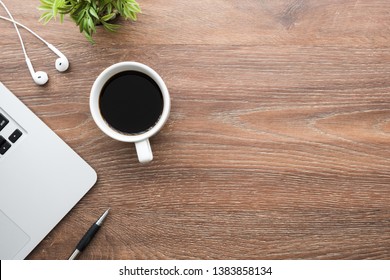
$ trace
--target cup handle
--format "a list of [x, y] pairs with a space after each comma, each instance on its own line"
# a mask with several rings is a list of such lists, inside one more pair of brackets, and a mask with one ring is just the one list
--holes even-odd
[[135, 142], [136, 149], [138, 157], [139, 162], [142, 163], [147, 163], [151, 161], [152, 161], [153, 157], [152, 150], [150, 144], [149, 139], [144, 140], [139, 142]]

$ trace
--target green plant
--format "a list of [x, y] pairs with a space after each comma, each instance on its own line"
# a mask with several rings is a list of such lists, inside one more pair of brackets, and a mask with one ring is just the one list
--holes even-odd
[[120, 26], [117, 24], [109, 23], [118, 15], [123, 16], [126, 20], [128, 19], [136, 21], [137, 17], [137, 13], [141, 12], [139, 5], [135, 0], [40, 0], [41, 5], [38, 9], [44, 12], [39, 19], [45, 23], [45, 24], [54, 18], [55, 20], [58, 15], [61, 23], [62, 23], [65, 15], [69, 14], [81, 31], [91, 43], [94, 43], [92, 36], [96, 31], [96, 25], [103, 25], [105, 29], [113, 32]]

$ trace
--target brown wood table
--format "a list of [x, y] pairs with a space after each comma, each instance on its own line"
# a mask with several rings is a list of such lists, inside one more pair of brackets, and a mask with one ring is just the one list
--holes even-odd
[[[159, 1], [139, 0], [143, 12], [135, 23], [120, 20], [122, 27], [115, 35], [98, 28], [95, 46], [89, 43], [68, 17], [63, 24], [54, 21], [45, 26], [39, 23], [39, 1], [5, 0], [14, 17], [34, 30], [68, 56], [71, 64], [68, 73], [60, 74], [54, 68], [55, 55], [29, 33], [21, 31], [35, 69], [49, 72], [50, 82], [44, 87], [35, 86], [30, 76], [13, 26], [1, 20], [0, 80], [40, 117], [98, 172], [99, 182], [29, 255], [28, 259], [66, 259], [90, 225], [110, 206], [111, 212], [101, 230], [80, 258], [89, 259], [390, 259], [390, 2], [386, 0], [245, 0]], [[103, 69], [119, 61], [139, 61], [152, 67], [161, 75], [170, 90], [172, 105], [170, 118], [160, 133], [151, 139], [155, 160], [146, 166], [138, 163], [134, 146], [113, 140], [102, 133], [93, 122], [89, 110], [89, 93], [94, 80]]]

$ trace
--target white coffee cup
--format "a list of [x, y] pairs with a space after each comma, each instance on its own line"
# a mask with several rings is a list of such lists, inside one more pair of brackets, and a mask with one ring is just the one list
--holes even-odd
[[[171, 104], [168, 90], [162, 78], [151, 68], [141, 63], [135, 62], [120, 62], [109, 67], [100, 74], [95, 81], [92, 87], [90, 95], [90, 108], [93, 119], [99, 128], [106, 134], [114, 139], [124, 142], [130, 142], [135, 143], [135, 145], [139, 161], [143, 163], [149, 162], [153, 159], [153, 155], [149, 140], [149, 138], [156, 134], [164, 125], [168, 118]], [[163, 99], [163, 110], [157, 122], [148, 130], [137, 134], [127, 134], [119, 131], [110, 126], [104, 118], [101, 113], [99, 105], [99, 99], [103, 88], [109, 79], [115, 75], [125, 71], [135, 71], [143, 73], [153, 79], [160, 89]], [[130, 94], [138, 94], [137, 92], [133, 92]]]

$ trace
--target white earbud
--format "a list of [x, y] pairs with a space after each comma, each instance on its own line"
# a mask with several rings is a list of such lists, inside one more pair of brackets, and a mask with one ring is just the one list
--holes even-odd
[[47, 44], [47, 45], [59, 58], [56, 59], [55, 65], [56, 69], [60, 72], [63, 72], [67, 70], [69, 66], [69, 62], [67, 58], [56, 48], [52, 45], [51, 44]]
[[56, 69], [60, 72], [64, 72], [68, 69], [69, 65], [69, 62], [65, 56], [63, 57], [57, 58], [55, 64]]
[[39, 85], [43, 85], [47, 83], [48, 79], [48, 76], [46, 72], [40, 71], [38, 71], [34, 73], [33, 78], [34, 82]]
[[26, 63], [30, 72], [31, 75], [34, 81], [37, 85], [42, 85], [46, 84], [48, 80], [48, 76], [46, 72], [40, 71], [35, 72], [31, 62], [29, 58], [26, 58]]

